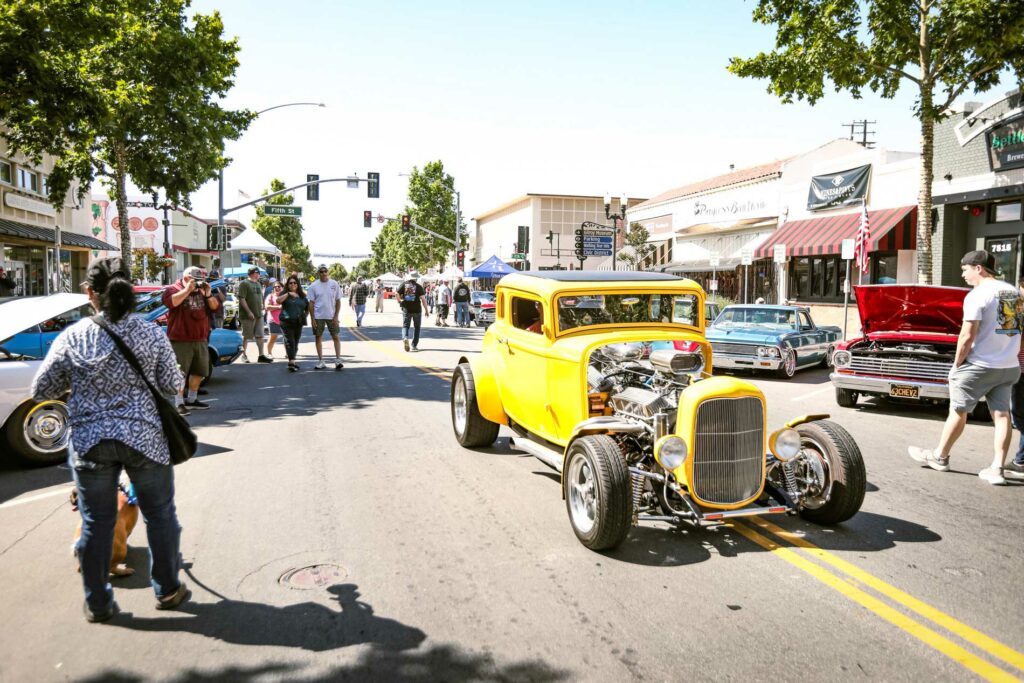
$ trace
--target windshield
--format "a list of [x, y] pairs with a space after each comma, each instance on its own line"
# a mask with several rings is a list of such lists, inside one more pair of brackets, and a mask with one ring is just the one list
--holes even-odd
[[477, 303], [491, 303], [495, 302], [495, 292], [483, 291], [485, 292], [473, 292], [472, 296], [472, 300]]
[[573, 295], [559, 297], [557, 301], [558, 328], [563, 331], [585, 326], [615, 324], [660, 323], [670, 323], [693, 326], [699, 325], [700, 313], [697, 303], [697, 296], [691, 294], [640, 293], [636, 294], [596, 295]]
[[743, 327], [747, 328], [752, 327], [774, 330], [792, 330], [797, 329], [797, 316], [795, 310], [779, 309], [737, 308], [729, 307], [724, 310], [715, 321], [715, 327]]

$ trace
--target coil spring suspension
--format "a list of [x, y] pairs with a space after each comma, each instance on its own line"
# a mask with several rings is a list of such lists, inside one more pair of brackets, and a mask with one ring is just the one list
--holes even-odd
[[793, 502], [797, 501], [799, 497], [794, 469], [795, 464], [792, 460], [788, 462], [782, 463], [782, 468], [785, 478], [787, 492]]
[[637, 474], [631, 474], [632, 484], [632, 516], [634, 525], [638, 523], [638, 516], [641, 505], [644, 486], [644, 477]]

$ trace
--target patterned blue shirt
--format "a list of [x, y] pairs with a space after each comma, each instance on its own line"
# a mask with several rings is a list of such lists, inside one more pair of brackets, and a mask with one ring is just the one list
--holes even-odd
[[[153, 397], [148, 387], [124, 357], [107, 332], [87, 318], [62, 332], [54, 342], [33, 382], [32, 393], [36, 400], [61, 399], [70, 391], [68, 403], [72, 445], [81, 457], [103, 439], [118, 440], [159, 464], [170, 464], [169, 451]], [[166, 334], [159, 326], [133, 314], [111, 325], [137, 357], [147, 376], [162, 393], [169, 396], [177, 394], [185, 384]]]

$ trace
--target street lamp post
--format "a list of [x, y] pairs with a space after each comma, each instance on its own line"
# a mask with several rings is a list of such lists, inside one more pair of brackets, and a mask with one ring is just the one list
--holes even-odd
[[613, 263], [613, 270], [617, 270], [617, 237], [619, 229], [618, 222], [621, 218], [625, 230], [626, 211], [628, 207], [628, 197], [624, 192], [620, 198], [620, 214], [610, 214], [611, 198], [610, 194], [606, 193], [604, 200], [604, 204], [606, 219], [614, 220], [613, 245], [612, 253]]

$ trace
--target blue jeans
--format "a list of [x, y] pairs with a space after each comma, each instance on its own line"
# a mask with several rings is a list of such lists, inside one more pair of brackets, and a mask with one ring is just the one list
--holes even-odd
[[412, 323], [414, 330], [414, 335], [412, 341], [412, 347], [417, 348], [419, 342], [422, 318], [422, 312], [411, 313], [403, 308], [403, 328], [402, 339], [406, 340], [409, 336], [410, 323]]
[[366, 310], [366, 306], [364, 302], [364, 304], [356, 304], [355, 307], [357, 325], [361, 325]]
[[1017, 464], [1024, 465], [1024, 376], [1012, 387], [1011, 402], [1011, 420], [1014, 428], [1021, 432], [1020, 438], [1017, 451], [1013, 461]]
[[456, 302], [455, 319], [457, 325], [469, 325], [470, 322], [469, 317], [469, 302]]
[[86, 602], [93, 613], [103, 613], [110, 609], [113, 602], [113, 590], [108, 580], [117, 512], [117, 484], [123, 466], [132, 482], [146, 528], [151, 558], [150, 565], [151, 583], [159, 599], [174, 592], [180, 587], [180, 530], [174, 503], [174, 475], [172, 466], [158, 464], [119, 441], [103, 440], [81, 457], [69, 447], [69, 464], [72, 468], [78, 493], [78, 504], [82, 520], [82, 532], [76, 548], [80, 564]]

